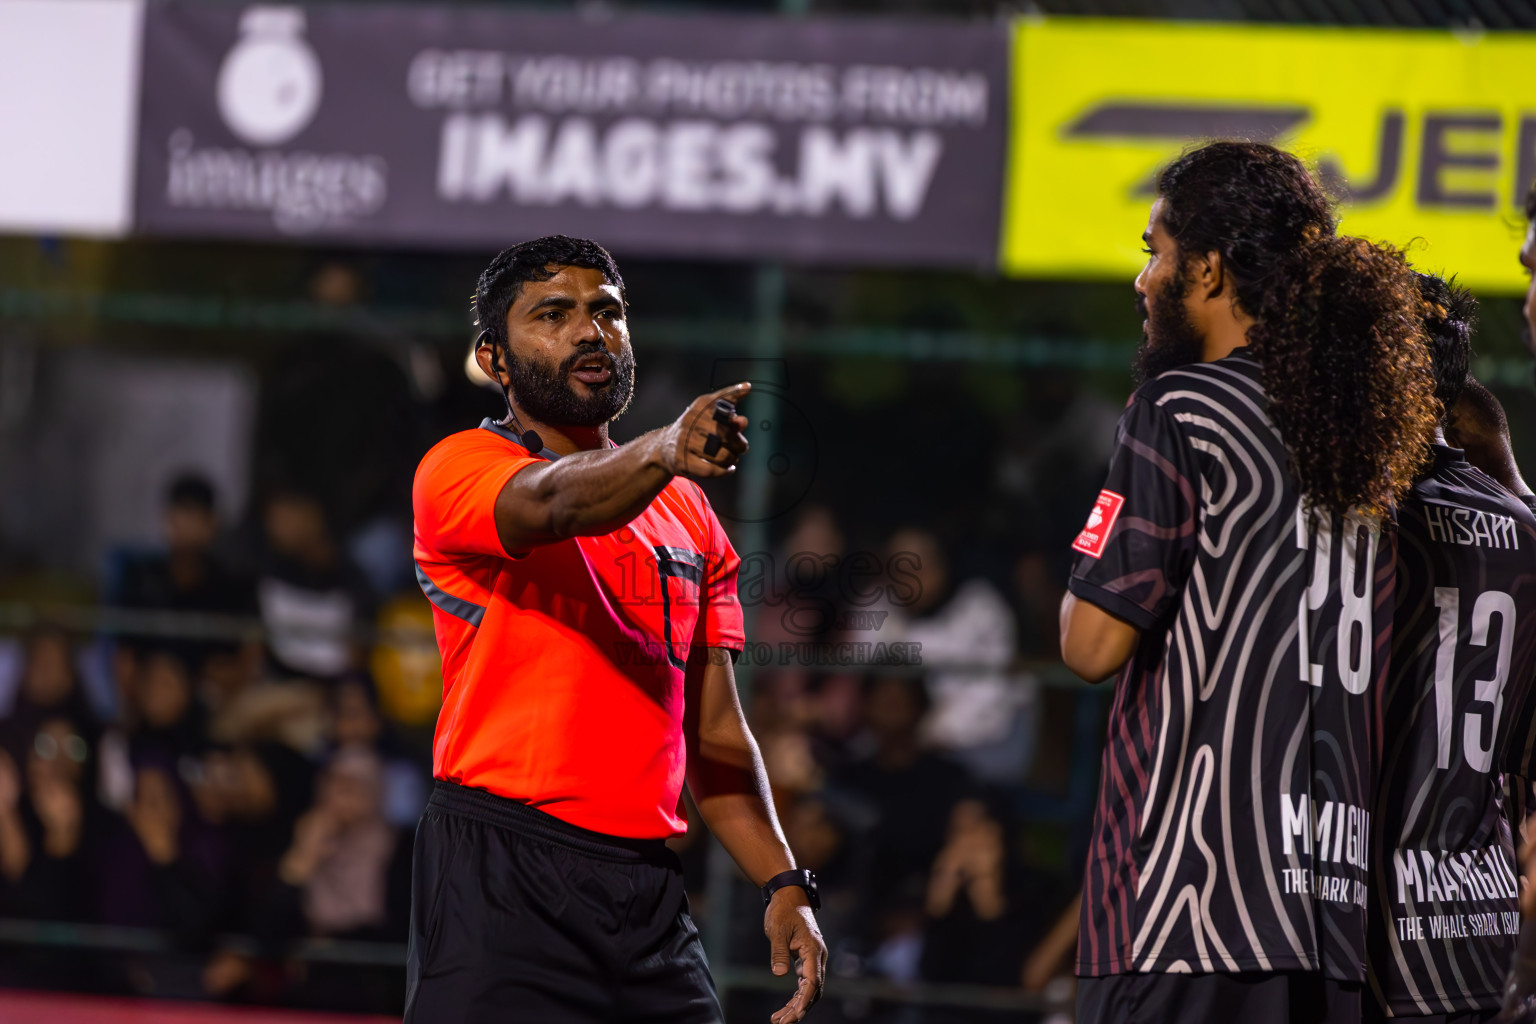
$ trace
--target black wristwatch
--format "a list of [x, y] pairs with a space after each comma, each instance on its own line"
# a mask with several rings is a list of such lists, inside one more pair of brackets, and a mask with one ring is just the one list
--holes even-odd
[[769, 904], [774, 893], [780, 889], [789, 886], [799, 886], [804, 889], [812, 910], [819, 910], [821, 906], [815, 873], [807, 869], [792, 869], [771, 877], [761, 890], [765, 906]]

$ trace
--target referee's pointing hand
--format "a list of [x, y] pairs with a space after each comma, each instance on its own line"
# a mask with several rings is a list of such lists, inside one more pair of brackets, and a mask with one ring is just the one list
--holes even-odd
[[662, 460], [672, 474], [701, 479], [723, 476], [734, 472], [739, 458], [750, 447], [743, 433], [749, 424], [747, 417], [739, 414], [717, 416], [717, 401], [723, 400], [733, 405], [750, 392], [752, 384], [742, 382], [699, 397], [662, 434]]
[[792, 957], [797, 961], [797, 986], [795, 994], [787, 1004], [770, 1018], [772, 1024], [794, 1024], [804, 1019], [807, 1012], [819, 999], [824, 985], [827, 950], [803, 890], [795, 886], [787, 886], [775, 892], [765, 912], [764, 931], [771, 944], [771, 969], [775, 975], [783, 976], [790, 973]]

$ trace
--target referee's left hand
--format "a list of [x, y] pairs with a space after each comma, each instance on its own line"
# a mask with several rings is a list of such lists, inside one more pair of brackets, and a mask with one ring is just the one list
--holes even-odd
[[819, 999], [824, 985], [827, 951], [811, 908], [803, 890], [795, 886], [787, 886], [775, 892], [765, 912], [764, 931], [771, 944], [771, 969], [775, 975], [784, 976], [790, 972], [792, 956], [797, 960], [797, 988], [794, 996], [785, 1007], [770, 1017], [772, 1024], [793, 1024], [804, 1019], [808, 1011]]

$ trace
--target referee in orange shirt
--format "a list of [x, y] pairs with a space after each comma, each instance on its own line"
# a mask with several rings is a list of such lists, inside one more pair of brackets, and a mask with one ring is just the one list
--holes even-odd
[[507, 393], [509, 416], [445, 438], [423, 458], [413, 484], [417, 579], [432, 603], [444, 674], [444, 700], [434, 737], [434, 789], [416, 835], [405, 1021], [409, 1024], [526, 1021], [722, 1021], [721, 1007], [688, 909], [678, 859], [663, 842], [687, 829], [679, 810], [684, 779], [708, 827], [763, 893], [772, 970], [783, 976], [797, 959], [797, 992], [772, 1023], [799, 1022], [821, 994], [827, 953], [812, 912], [819, 905], [813, 874], [796, 868], [777, 821], [760, 755], [740, 709], [731, 665], [745, 638], [736, 585], [739, 560], [696, 480], [727, 475], [747, 448], [744, 418], [716, 405], [748, 393], [744, 383], [696, 399], [675, 422], [620, 447], [609, 440], [608, 425], [629, 404], [635, 380], [623, 282], [613, 258], [594, 242], [555, 236], [514, 245], [494, 258], [476, 285], [477, 362]]

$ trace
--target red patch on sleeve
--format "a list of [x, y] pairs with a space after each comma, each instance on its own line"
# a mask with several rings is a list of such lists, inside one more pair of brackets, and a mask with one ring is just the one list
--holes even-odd
[[1072, 545], [1072, 549], [1095, 558], [1102, 556], [1110, 533], [1124, 504], [1124, 497], [1106, 489], [1101, 491], [1090, 513], [1087, 523]]

